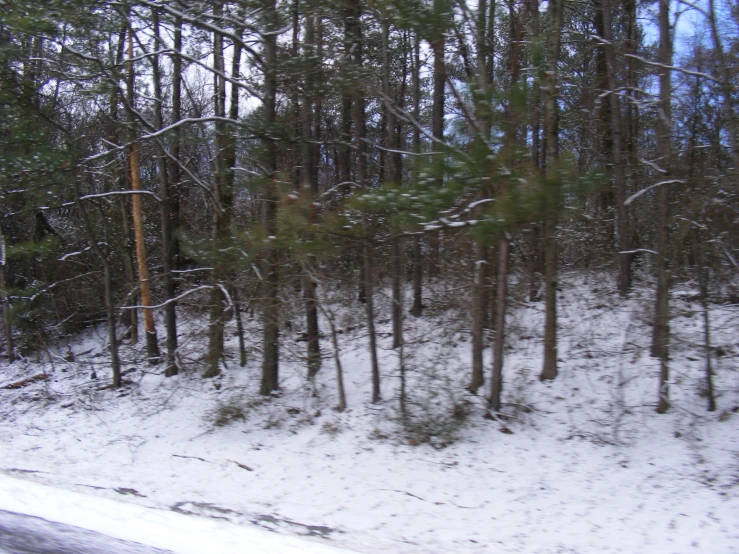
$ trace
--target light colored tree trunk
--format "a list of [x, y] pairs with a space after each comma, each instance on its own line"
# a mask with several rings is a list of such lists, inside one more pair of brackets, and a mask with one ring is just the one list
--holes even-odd
[[[147, 356], [149, 363], [159, 363], [160, 355], [154, 318], [152, 309], [149, 307], [153, 305], [150, 289], [149, 276], [143, 224], [143, 214], [141, 192], [139, 149], [135, 126], [135, 117], [132, 110], [130, 114], [131, 136], [131, 143], [129, 155], [130, 170], [131, 176], [132, 204], [133, 224], [141, 303], [143, 307], [144, 324], [146, 339]], [[133, 59], [133, 30], [129, 27], [128, 44], [129, 69], [128, 88], [129, 104], [132, 109], [134, 105], [134, 85], [135, 77]]]

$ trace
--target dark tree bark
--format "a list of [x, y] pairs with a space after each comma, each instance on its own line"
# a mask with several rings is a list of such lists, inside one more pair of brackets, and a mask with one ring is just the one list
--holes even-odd
[[633, 256], [626, 252], [631, 252], [631, 237], [630, 220], [627, 206], [625, 202], [627, 198], [627, 185], [626, 166], [623, 151], [623, 128], [620, 103], [616, 80], [616, 57], [613, 39], [611, 11], [612, 12], [611, 0], [600, 0], [601, 13], [605, 55], [610, 120], [609, 120], [611, 143], [610, 158], [614, 180], [613, 184], [616, 202], [619, 257], [618, 287], [621, 295], [626, 295], [631, 287], [631, 264]]
[[[488, 250], [486, 244], [478, 238], [475, 242], [475, 266], [473, 271], [474, 297], [472, 311], [472, 368], [470, 382], [467, 388], [471, 393], [476, 394], [478, 390], [484, 383], [484, 365], [483, 358], [485, 326], [487, 320], [488, 292], [487, 282], [488, 276], [488, 266], [487, 262]], [[490, 81], [487, 75], [487, 23], [488, 19], [487, 0], [479, 0], [477, 9], [476, 52], [477, 57], [476, 76], [478, 88], [476, 107], [476, 116], [480, 126], [481, 139], [484, 143], [482, 148], [489, 148], [491, 129], [490, 96]], [[481, 193], [484, 198], [487, 194], [486, 187], [482, 187]]]
[[[233, 261], [232, 254], [225, 254], [217, 251], [226, 249], [230, 243], [232, 233], [234, 169], [236, 158], [236, 141], [234, 125], [226, 121], [226, 77], [223, 34], [214, 31], [214, 55], [215, 115], [221, 119], [215, 122], [215, 155], [214, 159], [215, 173], [213, 188], [214, 207], [213, 214], [213, 235], [216, 257], [211, 277], [212, 287], [210, 303], [209, 339], [206, 371], [203, 377], [213, 377], [220, 374], [220, 363], [224, 354], [224, 332], [226, 322], [233, 312], [226, 292], [230, 277], [229, 272]], [[239, 78], [241, 57], [241, 29], [236, 29], [233, 47], [231, 79], [235, 80]], [[228, 119], [234, 123], [238, 120], [239, 98], [238, 86], [232, 81]], [[223, 14], [224, 3], [220, 0], [214, 4], [213, 13], [216, 18]]]
[[[119, 201], [120, 213], [122, 225], [124, 249], [123, 256], [124, 275], [127, 285], [131, 290], [129, 303], [133, 306], [137, 305], [138, 293], [138, 285], [136, 281], [136, 275], [134, 263], [135, 255], [135, 248], [131, 226], [130, 202], [122, 196]], [[136, 344], [139, 338], [138, 309], [133, 307], [124, 311], [128, 314], [128, 329], [126, 336], [130, 344]], [[130, 172], [128, 172], [126, 181], [130, 183]], [[131, 190], [129, 185], [126, 190]]]
[[[170, 145], [169, 172], [171, 186], [169, 202], [170, 207], [171, 249], [174, 269], [182, 269], [180, 240], [177, 233], [180, 225], [181, 172], [180, 163], [181, 138], [182, 132], [180, 126], [176, 126], [171, 133]], [[181, 105], [182, 67], [182, 28], [183, 22], [181, 16], [175, 16], [172, 63], [172, 94], [171, 123], [175, 124], [182, 120]], [[175, 280], [174, 285], [176, 290], [177, 284]]]
[[506, 306], [509, 252], [509, 243], [507, 237], [503, 236], [499, 241], [498, 246], [499, 259], [498, 264], [497, 295], [497, 307], [495, 325], [496, 332], [493, 356], [493, 367], [491, 381], [491, 387], [489, 399], [489, 409], [495, 413], [499, 412], [501, 407], [501, 397], [503, 386], [503, 379], [502, 375], [504, 355]]
[[[422, 295], [423, 297], [423, 271], [422, 248], [422, 239], [420, 235], [416, 235], [413, 240], [412, 261], [413, 299], [413, 303], [409, 313], [415, 317], [420, 317], [423, 310]], [[421, 94], [420, 51], [420, 37], [416, 32], [413, 48], [413, 78], [412, 82], [413, 98], [413, 115], [414, 119], [418, 124], [420, 117]], [[414, 124], [413, 131], [413, 141], [412, 145], [413, 151], [416, 155], [416, 160], [421, 151], [421, 140], [420, 129]]]
[[[352, 55], [352, 68], [358, 79], [354, 84], [353, 109], [353, 118], [355, 137], [354, 143], [357, 159], [356, 181], [359, 189], [363, 190], [367, 185], [367, 157], [365, 103], [365, 93], [361, 78], [361, 73], [363, 61], [363, 42], [361, 22], [361, 0], [346, 0], [347, 27], [351, 41], [350, 51]], [[372, 238], [372, 230], [365, 216], [364, 229], [366, 234], [362, 250], [362, 267], [363, 273], [361, 281], [364, 290], [365, 300], [365, 307], [368, 329], [372, 371], [372, 402], [376, 403], [381, 399], [380, 386], [380, 375], [378, 362], [374, 313], [373, 284], [373, 266], [371, 242]]]
[[0, 303], [2, 303], [3, 313], [3, 322], [5, 338], [6, 357], [9, 363], [16, 361], [16, 355], [14, 347], [12, 326], [11, 313], [11, 305], [6, 290], [7, 285], [6, 278], [6, 260], [7, 260], [5, 243], [2, 228], [0, 228]]
[[76, 205], [80, 212], [85, 230], [92, 249], [102, 264], [103, 271], [104, 299], [111, 364], [113, 383], [113, 388], [118, 388], [122, 385], [121, 376], [121, 367], [119, 353], [119, 345], [116, 330], [115, 304], [113, 294], [113, 281], [111, 267], [109, 259], [109, 252], [104, 251], [98, 240], [86, 209], [81, 199], [80, 186], [78, 181], [74, 178], [73, 183], [76, 199]]
[[[262, 200], [263, 224], [268, 237], [277, 237], [277, 169], [277, 147], [273, 132], [277, 117], [276, 108], [277, 82], [277, 38], [276, 33], [279, 23], [275, 0], [264, 0], [264, 17], [267, 31], [264, 37], [264, 112], [265, 134], [262, 139], [264, 161], [263, 165], [267, 174]], [[263, 360], [260, 393], [266, 397], [279, 389], [279, 272], [279, 251], [275, 245], [267, 247], [264, 253], [262, 266], [263, 325]]]
[[[430, 39], [430, 44], [433, 54], [433, 84], [432, 107], [432, 134], [436, 143], [432, 148], [439, 150], [444, 138], [445, 88], [447, 78], [445, 26], [441, 24], [450, 16], [444, 13], [445, 4], [444, 0], [433, 0], [433, 7], [434, 15], [437, 20], [433, 33]], [[440, 272], [441, 254], [441, 231], [434, 231], [429, 236], [429, 260], [428, 271], [430, 276], [438, 276]], [[433, 173], [436, 186], [441, 187], [443, 183], [445, 155], [441, 154], [433, 160]]]
[[557, 244], [556, 237], [558, 200], [556, 166], [559, 153], [557, 101], [558, 95], [558, 66], [563, 18], [563, 0], [553, 0], [549, 3], [548, 12], [551, 26], [547, 39], [547, 69], [545, 81], [545, 125], [546, 147], [546, 186], [550, 213], [544, 221], [545, 299], [544, 357], [540, 380], [550, 380], [556, 378], [558, 373], [557, 364]]
[[[217, 376], [221, 373], [220, 365], [224, 352], [224, 330], [228, 312], [225, 285], [227, 278], [227, 261], [218, 250], [224, 249], [230, 237], [233, 198], [227, 173], [225, 154], [228, 140], [227, 136], [228, 130], [224, 121], [225, 116], [226, 92], [224, 49], [224, 41], [222, 33], [214, 32], [213, 37], [214, 93], [214, 115], [220, 119], [215, 122], [214, 159], [215, 172], [213, 184], [213, 237], [216, 254], [211, 275], [211, 291], [209, 305], [209, 338], [204, 377], [209, 378]], [[224, 5], [222, 0], [216, 0], [213, 7], [213, 18], [222, 18]]]
[[[670, 281], [669, 256], [669, 226], [668, 185], [662, 185], [657, 188], [656, 198], [657, 210], [657, 242], [656, 246], [657, 284], [657, 295], [655, 309], [655, 318], [652, 341], [652, 355], [660, 361], [658, 413], [665, 413], [669, 407], [669, 351], [668, 347], [669, 337], [669, 293]], [[669, 0], [659, 0], [659, 31], [660, 35], [658, 52], [659, 74], [659, 91], [658, 114], [656, 126], [660, 172], [659, 178], [668, 180], [671, 172], [671, 77], [672, 47], [669, 6]]]
[[[159, 184], [161, 228], [162, 262], [163, 267], [162, 272], [165, 295], [165, 304], [164, 308], [166, 333], [167, 358], [165, 376], [173, 376], [178, 374], [179, 370], [176, 358], [177, 342], [176, 304], [173, 300], [176, 295], [173, 274], [173, 239], [171, 215], [171, 186], [168, 174], [167, 157], [163, 141], [158, 139], [159, 154], [157, 158], [157, 172]], [[158, 54], [153, 54], [151, 58], [152, 70], [152, 78], [154, 89], [154, 126], [157, 131], [163, 129], [163, 119], [162, 106], [163, 102], [161, 78], [161, 74]], [[155, 51], [162, 47], [160, 34], [159, 15], [157, 9], [152, 9], [152, 23], [154, 34], [156, 40]]]
[[729, 62], [718, 27], [716, 11], [715, 0], [709, 0], [709, 23], [715, 51], [721, 70], [721, 86], [723, 94], [723, 106], [725, 113], [726, 123], [732, 155], [736, 191], [739, 192], [739, 119], [736, 114], [734, 101], [736, 90], [732, 82], [732, 74]]
[[487, 267], [487, 247], [478, 240], [475, 245], [474, 292], [474, 304], [472, 308], [472, 369], [470, 382], [466, 389], [475, 395], [484, 382], [484, 363], [483, 356], [485, 327], [487, 316], [487, 278], [488, 274]]
[[[369, 237], [366, 238], [363, 248], [363, 260], [364, 266], [365, 288], [367, 295], [367, 300], [365, 304], [365, 308], [367, 321], [371, 359], [372, 389], [372, 403], [378, 403], [381, 399], [381, 388], [379, 366], [377, 353], [376, 332], [375, 327], [373, 297], [373, 291], [372, 250]], [[369, 235], [369, 226], [365, 221], [365, 228]]]
[[[303, 177], [303, 191], [307, 198], [310, 211], [308, 225], [312, 226], [315, 222], [316, 212], [315, 200], [318, 194], [318, 157], [316, 153], [319, 147], [314, 136], [320, 125], [316, 125], [316, 82], [320, 65], [316, 44], [315, 14], [311, 12], [305, 15], [305, 30], [304, 53], [307, 66], [303, 99], [302, 119]], [[313, 256], [309, 256], [309, 261], [303, 277], [303, 297], [305, 305], [308, 379], [312, 380], [321, 368], [320, 335], [316, 297], [316, 289], [317, 285], [310, 272], [314, 264]], [[306, 235], [307, 240], [311, 240], [312, 235], [309, 229]]]

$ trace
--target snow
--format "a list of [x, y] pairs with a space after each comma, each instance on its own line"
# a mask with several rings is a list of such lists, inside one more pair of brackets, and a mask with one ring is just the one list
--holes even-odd
[[[434, 284], [424, 319], [406, 321], [410, 421], [401, 426], [397, 412], [398, 353], [390, 348], [389, 321], [379, 319], [384, 402], [369, 404], [371, 385], [362, 306], [331, 296], [330, 309], [337, 314], [349, 410], [336, 414], [335, 379], [331, 360], [324, 361], [314, 396], [304, 382], [303, 343], [294, 340], [300, 329], [284, 337], [280, 396], [264, 402], [257, 393], [260, 369], [258, 319], [245, 321], [251, 358], [244, 369], [231, 360], [222, 377], [204, 381], [195, 370], [204, 352], [205, 320], [193, 306], [181, 309], [183, 374], [169, 379], [144, 363], [143, 345], [123, 349], [126, 386], [118, 391], [110, 390], [103, 330], [91, 332], [68, 345], [76, 361], [64, 361], [66, 350], [0, 367], [0, 485], [0, 508], [28, 513], [178, 552], [242, 552], [246, 540], [258, 552], [325, 552], [338, 551], [412, 553], [681, 553], [726, 554], [739, 551], [739, 395], [737, 384], [736, 306], [713, 305], [711, 312], [719, 411], [709, 414], [699, 393], [703, 379], [702, 316], [689, 291], [675, 291], [672, 324], [672, 408], [667, 415], [655, 414], [658, 366], [649, 354], [652, 290], [641, 289], [622, 301], [608, 278], [568, 275], [560, 299], [560, 375], [554, 383], [539, 383], [543, 305], [520, 300], [513, 282], [504, 375], [504, 423], [483, 419], [482, 399], [464, 392], [470, 364], [469, 306], [456, 289]], [[16, 390], [1, 388], [42, 371], [50, 377]], [[286, 315], [298, 327], [300, 306], [286, 307]], [[388, 298], [377, 294], [377, 313], [387, 313]], [[238, 359], [233, 329], [229, 328], [229, 354]], [[330, 356], [329, 340], [323, 341], [324, 356]], [[89, 379], [93, 367], [100, 379]]]
[[351, 554], [347, 551], [312, 543], [308, 541], [210, 519], [197, 518], [87, 495], [0, 475], [0, 506], [7, 511], [31, 515], [47, 520], [76, 526], [108, 536], [170, 550], [180, 554], [231, 554], [243, 552], [246, 545], [250, 554], [285, 554], [296, 553], [319, 554]]

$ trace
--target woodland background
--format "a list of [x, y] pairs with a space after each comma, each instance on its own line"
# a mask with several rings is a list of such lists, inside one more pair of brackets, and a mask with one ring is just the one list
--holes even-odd
[[[551, 0], [409, 1], [181, 1], [0, 0], [0, 293], [7, 360], [42, 356], [85, 329], [105, 324], [109, 365], [102, 378], [122, 385], [121, 345], [145, 341], [147, 361], [171, 377], [184, 370], [215, 378], [229, 364], [260, 360], [259, 394], [277, 395], [285, 342], [297, 341], [308, 388], [319, 372], [335, 371], [337, 408], [347, 408], [338, 336], [355, 330], [342, 325], [342, 306], [362, 305], [361, 340], [370, 350], [371, 402], [396, 398], [402, 418], [407, 416], [405, 337], [451, 308], [469, 335], [468, 391], [484, 395], [491, 418], [506, 416], [500, 393], [505, 379], [506, 317], [512, 305], [544, 306], [540, 379], [558, 378], [558, 299], [564, 282], [591, 276], [627, 299], [636, 286], [652, 292], [637, 296], [650, 310], [651, 355], [661, 367], [652, 398], [659, 413], [670, 409], [672, 292], [678, 285], [701, 308], [703, 375], [698, 395], [715, 411], [714, 364], [727, 351], [711, 342], [711, 306], [737, 302], [739, 169], [738, 118], [739, 5], [730, 1]], [[399, 371], [391, 385], [381, 383], [376, 322], [388, 322]], [[194, 317], [187, 330], [208, 336], [202, 353], [186, 355], [179, 349], [178, 317]], [[235, 322], [239, 351], [224, 349], [224, 329]], [[258, 339], [246, 332], [245, 318], [257, 322]]]

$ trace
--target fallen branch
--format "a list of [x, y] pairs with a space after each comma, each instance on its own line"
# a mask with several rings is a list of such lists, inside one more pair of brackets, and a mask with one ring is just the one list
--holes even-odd
[[227, 460], [227, 461], [235, 464], [241, 468], [248, 471], [254, 471], [253, 468], [239, 462], [232, 460]]
[[48, 380], [48, 376], [45, 372], [31, 377], [26, 378], [22, 380], [3, 386], [2, 389], [9, 390], [19, 389], [38, 381]]

